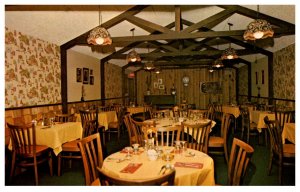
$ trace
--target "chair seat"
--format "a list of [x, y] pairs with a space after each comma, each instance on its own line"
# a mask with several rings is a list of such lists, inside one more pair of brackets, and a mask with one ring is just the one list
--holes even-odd
[[295, 157], [295, 145], [293, 144], [283, 144], [283, 156], [286, 157]]
[[[38, 156], [42, 153], [49, 149], [49, 147], [44, 145], [36, 145], [36, 155]], [[26, 146], [26, 147], [29, 152], [29, 147], [31, 151], [31, 153], [22, 154], [22, 150], [20, 154], [21, 155], [23, 155], [25, 157], [33, 157], [33, 152], [32, 154], [33, 146]]]
[[108, 124], [108, 128], [117, 129], [119, 128], [119, 123], [117, 122], [111, 122]]
[[101, 186], [101, 184], [99, 178], [98, 178], [92, 182], [91, 185], [92, 186]]
[[62, 145], [62, 151], [75, 152], [80, 152], [79, 148], [77, 144], [80, 140], [72, 140], [74, 141], [67, 142]]
[[212, 147], [223, 147], [224, 145], [224, 139], [222, 137], [212, 136], [209, 138], [209, 145], [207, 146]]

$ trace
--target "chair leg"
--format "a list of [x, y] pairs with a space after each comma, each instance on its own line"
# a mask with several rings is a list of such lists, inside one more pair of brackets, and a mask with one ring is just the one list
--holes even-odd
[[282, 165], [282, 160], [283, 159], [279, 160], [279, 182], [281, 186], [282, 184], [282, 169], [283, 163]]
[[49, 157], [50, 157], [48, 161], [49, 168], [50, 170], [50, 176], [53, 176], [53, 163], [51, 151], [49, 153]]
[[58, 158], [58, 174], [57, 172], [58, 176], [61, 176], [61, 153], [59, 153], [58, 156], [57, 160]]
[[11, 184], [12, 180], [12, 179], [14, 175], [15, 168], [16, 154], [17, 153], [13, 152], [12, 157], [12, 161], [10, 175], [9, 181]]
[[35, 181], [35, 185], [38, 185], [38, 174], [37, 163], [36, 156], [34, 159], [34, 167]]
[[268, 173], [269, 176], [271, 174], [272, 166], [273, 156], [273, 152], [271, 151], [269, 162]]
[[247, 132], [247, 142], [249, 145], [249, 140], [250, 130], [248, 127]]
[[228, 156], [227, 147], [225, 143], [224, 148], [224, 150], [226, 162], [228, 165]]

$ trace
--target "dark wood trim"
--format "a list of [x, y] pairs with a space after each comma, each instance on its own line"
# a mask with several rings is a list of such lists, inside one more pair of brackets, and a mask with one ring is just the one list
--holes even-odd
[[251, 62], [248, 66], [247, 64], [248, 70], [248, 100], [249, 102], [251, 98], [250, 97], [252, 94], [252, 85], [251, 87], [252, 83], [251, 80], [252, 82], [252, 67]]
[[[134, 74], [135, 74], [134, 81], [134, 86], [135, 84], [134, 89], [135, 89], [134, 92], [134, 98], [137, 98], [137, 71], [135, 71]], [[135, 105], [137, 105], [137, 99], [135, 99]]]
[[63, 113], [67, 113], [68, 109], [67, 104], [68, 97], [67, 88], [67, 80], [68, 82], [67, 73], [67, 50], [61, 47], [60, 46], [61, 60], [61, 95], [62, 107], [62, 111]]
[[[262, 97], [254, 96], [250, 96], [251, 99], [252, 98], [266, 99], [273, 100], [279, 100], [283, 101], [296, 102], [295, 100], [291, 99], [276, 98], [268, 97]], [[248, 95], [237, 95], [240, 97], [249, 97]]]
[[24, 109], [31, 108], [46, 107], [51, 106], [62, 105], [62, 103], [58, 103], [54, 104], [45, 104], [41, 105], [27, 106], [17, 107], [5, 108], [5, 111], [13, 110]]
[[[269, 91], [268, 89], [269, 97], [273, 98], [272, 97], [274, 96], [273, 81], [274, 77], [273, 79], [274, 75], [273, 68], [273, 55], [274, 54], [268, 56], [268, 85]], [[268, 101], [272, 104], [272, 100]]]
[[[101, 98], [105, 98], [105, 63], [107, 63], [102, 60], [100, 60], [100, 82], [101, 80], [100, 86], [101, 94]], [[103, 105], [105, 105], [105, 101], [103, 99], [102, 104]]]
[[235, 74], [236, 78], [235, 84], [236, 90], [236, 95], [235, 93], [236, 96], [235, 101], [238, 101], [239, 85], [239, 84], [238, 71], [239, 71], [236, 67], [235, 70], [235, 72], [236, 76]]
[[[124, 99], [125, 95], [125, 90], [126, 92], [125, 87], [125, 82], [127, 82], [128, 85], [128, 81], [126, 81], [126, 79], [125, 68], [122, 67], [122, 73], [121, 71], [122, 79], [122, 98], [123, 96], [122, 102], [124, 106], [125, 104], [125, 97]], [[129, 85], [126, 86], [127, 88], [128, 86]]]

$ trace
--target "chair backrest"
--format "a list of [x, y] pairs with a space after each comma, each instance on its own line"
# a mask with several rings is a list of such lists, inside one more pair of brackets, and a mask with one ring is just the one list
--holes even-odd
[[96, 133], [82, 139], [78, 143], [79, 148], [81, 153], [83, 163], [85, 179], [85, 185], [89, 185], [98, 178], [98, 174], [97, 167], [102, 167], [103, 162], [102, 145], [101, 147], [100, 134]]
[[206, 118], [213, 120], [215, 118], [214, 115], [214, 106], [212, 104], [208, 104], [207, 114]]
[[144, 105], [144, 113], [149, 113], [150, 118], [152, 118], [153, 108], [151, 105]]
[[154, 186], [167, 185], [171, 186], [174, 185], [175, 173], [176, 173], [175, 169], [173, 169], [169, 171], [164, 174], [150, 179], [142, 180], [134, 180], [124, 179], [111, 175], [104, 171], [99, 167], [97, 167], [99, 174], [101, 185], [107, 185], [126, 186]]
[[26, 156], [30, 156], [33, 154], [34, 157], [36, 153], [36, 128], [34, 123], [25, 124], [21, 125], [15, 125], [8, 123], [7, 124], [8, 128], [9, 128], [12, 141], [13, 151], [15, 151], [17, 155], [20, 155], [26, 157]]
[[55, 117], [55, 122], [75, 122], [75, 114], [56, 114]]
[[254, 153], [254, 149], [248, 144], [234, 137], [233, 141], [229, 160], [228, 169], [228, 184], [231, 185], [241, 185], [243, 181], [243, 179], [247, 170], [247, 168], [253, 153]]
[[175, 141], [181, 140], [180, 139], [182, 127], [178, 125], [177, 126], [169, 127], [158, 127], [156, 128], [158, 137], [157, 139], [158, 145], [163, 146], [173, 146]]
[[83, 134], [82, 137], [86, 137], [96, 132], [97, 132], [98, 126], [99, 128], [98, 121], [98, 110], [80, 110], [80, 113], [83, 130]]
[[130, 145], [134, 144], [135, 143], [139, 143], [141, 146], [143, 143], [142, 139], [143, 137], [143, 136], [140, 130], [136, 128], [136, 127], [133, 123], [133, 119], [132, 119], [130, 114], [126, 114], [124, 117], [124, 122], [127, 128], [128, 134], [129, 135]]
[[189, 118], [191, 115], [196, 116], [200, 117], [198, 116], [202, 115], [203, 118], [207, 118], [207, 116], [208, 110], [204, 109], [190, 109], [189, 108], [188, 113]]
[[[144, 144], [144, 140], [147, 139], [147, 133], [148, 129], [149, 129], [153, 130], [151, 129], [155, 128], [155, 122], [147, 123], [136, 121], [132, 118], [130, 116], [130, 120], [132, 123], [134, 131], [136, 134], [136, 140], [138, 144], [142, 145]], [[155, 135], [151, 135], [151, 136], [156, 137]], [[151, 134], [154, 133], [156, 132], [151, 132]]]
[[285, 123], [287, 123], [291, 122], [292, 113], [294, 112], [290, 111], [281, 111], [275, 110], [275, 120], [277, 120], [281, 129], [283, 129]]
[[282, 157], [283, 153], [282, 138], [282, 130], [279, 125], [279, 122], [276, 120], [269, 120], [268, 116], [266, 116], [265, 118], [264, 116], [264, 121], [267, 126], [270, 137], [271, 147], [272, 151], [278, 155]]
[[156, 110], [154, 113], [155, 116], [156, 114], [156, 117], [170, 117], [171, 113], [170, 109], [164, 109], [162, 110]]
[[228, 131], [230, 127], [231, 121], [233, 120], [234, 116], [228, 113], [224, 113], [222, 118], [221, 131], [221, 137], [225, 140], [223, 141], [227, 141]]
[[247, 106], [241, 106], [239, 107], [242, 119], [242, 127], [245, 127], [250, 128], [250, 117], [249, 110]]
[[201, 151], [201, 152], [208, 153], [208, 148], [209, 134], [211, 130], [211, 121], [207, 122], [209, 123], [197, 124], [191, 124], [184, 122], [181, 123], [182, 131], [182, 140], [188, 141], [187, 142], [187, 147], [190, 148]]

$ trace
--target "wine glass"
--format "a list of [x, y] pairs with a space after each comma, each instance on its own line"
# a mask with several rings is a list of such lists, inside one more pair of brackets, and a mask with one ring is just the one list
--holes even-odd
[[182, 150], [183, 152], [186, 151], [185, 145], [186, 141], [180, 141], [180, 142], [182, 146]]
[[125, 150], [127, 153], [125, 157], [127, 159], [129, 159], [131, 157], [130, 152], [132, 149], [130, 146], [129, 147], [125, 147]]

